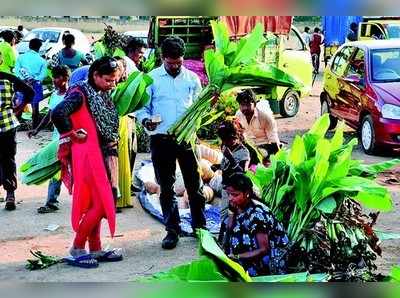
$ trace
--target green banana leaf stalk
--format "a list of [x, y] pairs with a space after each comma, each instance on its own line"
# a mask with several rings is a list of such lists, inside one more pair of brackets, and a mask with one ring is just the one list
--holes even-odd
[[[329, 140], [325, 136], [329, 126], [329, 115], [325, 114], [314, 124], [310, 131], [302, 136], [296, 136], [290, 149], [281, 149], [271, 160], [271, 166], [267, 168], [262, 166], [258, 167], [255, 174], [247, 173], [262, 194], [262, 199], [270, 208], [277, 218], [284, 224], [293, 247], [301, 247], [307, 252], [314, 250], [324, 240], [332, 255], [331, 247], [337, 247], [340, 241], [351, 241], [347, 248], [354, 251], [338, 252], [341, 256], [355, 257], [357, 247], [360, 243], [359, 254], [372, 260], [373, 256], [366, 255], [370, 252], [380, 253], [380, 249], [377, 244], [379, 240], [371, 228], [376, 220], [361, 213], [361, 206], [383, 212], [387, 212], [393, 209], [391, 194], [386, 188], [376, 183], [373, 179], [377, 174], [394, 166], [400, 164], [399, 159], [373, 165], [365, 165], [360, 162], [351, 159], [353, 147], [357, 142], [356, 138], [345, 144], [343, 136], [344, 123], [340, 123], [333, 137]], [[367, 241], [368, 245], [360, 249], [362, 241]], [[308, 237], [310, 233], [317, 237]], [[371, 262], [370, 268], [374, 267]], [[316, 228], [319, 225], [323, 227]]]
[[178, 121], [170, 128], [169, 132], [177, 137], [178, 142], [194, 143], [196, 136], [196, 132], [203, 126], [216, 120], [219, 117], [206, 117], [211, 113], [215, 99], [222, 93], [237, 87], [251, 87], [256, 86], [260, 87], [271, 86], [287, 86], [296, 89], [301, 88], [301, 83], [291, 76], [271, 65], [262, 64], [256, 61], [256, 55], [258, 51], [265, 42], [263, 25], [257, 24], [251, 33], [244, 37], [237, 43], [230, 41], [227, 28], [225, 24], [221, 22], [210, 21], [212, 27], [215, 43], [215, 49], [209, 49], [204, 52], [204, 56], [205, 66], [209, 82], [199, 95], [194, 103]]

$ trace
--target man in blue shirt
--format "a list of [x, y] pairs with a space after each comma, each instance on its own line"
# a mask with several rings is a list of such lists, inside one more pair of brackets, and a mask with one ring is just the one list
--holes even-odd
[[33, 38], [29, 43], [29, 51], [19, 56], [16, 61], [15, 69], [14, 69], [16, 76], [28, 83], [34, 89], [35, 93], [34, 97], [31, 104], [32, 108], [32, 128], [35, 129], [39, 123], [39, 104], [42, 99], [43, 101], [43, 90], [42, 81], [46, 78], [47, 74], [47, 61], [39, 55], [39, 50], [42, 45], [42, 41], [37, 38]]
[[183, 40], [177, 37], [169, 37], [162, 42], [161, 51], [163, 64], [149, 73], [155, 82], [147, 89], [151, 99], [147, 105], [137, 113], [137, 118], [149, 132], [151, 136], [151, 154], [156, 178], [161, 190], [160, 197], [160, 202], [166, 227], [167, 234], [162, 243], [163, 249], [172, 249], [176, 247], [181, 231], [179, 214], [173, 186], [175, 181], [176, 160], [178, 160], [188, 195], [192, 218], [193, 231], [197, 228], [204, 228], [206, 224], [204, 213], [205, 199], [202, 192], [197, 160], [190, 144], [178, 144], [173, 136], [168, 134], [168, 130], [185, 112], [192, 104], [201, 90], [200, 81], [196, 74], [182, 66], [185, 47]]

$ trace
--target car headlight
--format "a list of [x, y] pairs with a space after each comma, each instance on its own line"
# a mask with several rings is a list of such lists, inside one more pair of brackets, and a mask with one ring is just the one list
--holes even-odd
[[382, 117], [388, 119], [399, 119], [400, 121], [400, 106], [398, 106], [390, 104], [384, 104], [382, 107]]

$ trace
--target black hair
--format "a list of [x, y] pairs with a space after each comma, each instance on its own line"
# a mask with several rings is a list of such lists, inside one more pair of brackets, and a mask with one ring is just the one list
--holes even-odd
[[256, 95], [252, 89], [246, 89], [236, 95], [236, 100], [239, 104], [243, 104], [256, 103]]
[[53, 78], [63, 76], [61, 77], [69, 78], [70, 76], [70, 68], [65, 65], [57, 65], [51, 70]]
[[350, 24], [350, 29], [354, 31], [356, 31], [358, 26], [357, 23], [353, 22]]
[[103, 56], [93, 62], [89, 69], [88, 78], [89, 83], [93, 86], [95, 85], [93, 76], [96, 71], [100, 75], [109, 75], [113, 73], [117, 70], [119, 66], [117, 62], [114, 58], [107, 56]]
[[75, 39], [74, 35], [73, 35], [69, 33], [68, 33], [63, 36], [63, 41], [65, 45], [67, 48], [71, 48], [75, 43]]
[[305, 32], [308, 33], [310, 29], [307, 25], [304, 29]]
[[14, 31], [10, 30], [5, 30], [0, 33], [0, 37], [4, 39], [4, 41], [5, 41], [11, 44], [13, 39], [15, 38], [15, 34]]
[[179, 37], [175, 36], [170, 36], [172, 37], [168, 37], [162, 42], [161, 47], [161, 53], [163, 58], [169, 58], [176, 59], [184, 56], [185, 52], [185, 45], [183, 40]]
[[127, 55], [132, 52], [134, 52], [139, 49], [143, 48], [147, 48], [147, 44], [141, 39], [134, 37], [130, 37], [132, 38], [129, 38], [126, 46], [124, 49], [124, 50]]
[[38, 52], [41, 47], [43, 43], [41, 39], [37, 38], [34, 38], [29, 41], [29, 49], [33, 50], [37, 52]]
[[23, 29], [23, 25], [18, 25], [17, 28], [18, 31], [22, 31]]
[[320, 29], [317, 27], [315, 27], [314, 32], [316, 33], [320, 32]]
[[18, 43], [22, 40], [24, 36], [23, 35], [20, 31], [14, 31], [15, 36], [16, 40], [16, 43]]
[[245, 140], [243, 134], [244, 130], [238, 119], [234, 119], [236, 120], [225, 120], [220, 124], [218, 128], [217, 133], [221, 140], [224, 141], [233, 138], [237, 138], [241, 141]]
[[253, 192], [253, 184], [250, 178], [245, 175], [246, 174], [240, 173], [235, 173], [228, 178], [225, 184], [226, 187], [232, 187], [236, 190], [242, 192], [247, 192], [251, 194], [252, 196], [256, 196]]

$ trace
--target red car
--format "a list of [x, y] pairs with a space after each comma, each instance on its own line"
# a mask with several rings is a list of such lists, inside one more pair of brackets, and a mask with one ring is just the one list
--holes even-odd
[[379, 147], [389, 147], [393, 149], [400, 149], [400, 39], [398, 40], [369, 40], [346, 43], [337, 50], [324, 72], [324, 79], [323, 90], [320, 96], [321, 106], [321, 113], [329, 113], [331, 120], [331, 128], [335, 127], [338, 119], [344, 120], [346, 124], [358, 131], [362, 147], [366, 153], [373, 154]]

